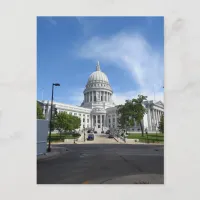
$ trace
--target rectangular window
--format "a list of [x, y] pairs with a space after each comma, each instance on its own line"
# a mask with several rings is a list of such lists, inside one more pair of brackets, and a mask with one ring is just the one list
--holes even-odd
[[101, 96], [101, 101], [103, 101], [103, 96]]
[[90, 102], [92, 102], [92, 96], [90, 96]]
[[81, 114], [78, 115], [81, 116]]
[[115, 118], [113, 118], [113, 122], [115, 122]]
[[89, 123], [89, 119], [87, 119], [87, 123]]
[[74, 113], [75, 116], [77, 116], [77, 113]]
[[71, 112], [68, 114], [72, 115], [72, 112]]
[[85, 118], [83, 118], [83, 122], [85, 122]]
[[96, 102], [96, 96], [94, 96], [94, 102]]
[[109, 123], [111, 123], [111, 120], [109, 118]]

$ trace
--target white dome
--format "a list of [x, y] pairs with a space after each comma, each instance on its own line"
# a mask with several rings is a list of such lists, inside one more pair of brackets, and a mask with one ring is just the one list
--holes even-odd
[[88, 80], [88, 82], [104, 82], [108, 83], [109, 82], [107, 77], [104, 73], [100, 71], [95, 71], [97, 72], [93, 72], [90, 76]]
[[88, 82], [88, 84], [92, 83], [97, 82], [109, 83], [108, 78], [105, 73], [101, 72], [100, 69], [99, 63], [98, 63], [96, 71], [92, 73], [89, 77]]

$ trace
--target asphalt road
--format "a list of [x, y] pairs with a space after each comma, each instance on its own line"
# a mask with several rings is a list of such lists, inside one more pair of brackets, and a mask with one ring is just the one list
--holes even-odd
[[37, 184], [80, 184], [88, 181], [95, 180], [107, 180], [111, 178], [115, 177], [138, 174], [164, 174], [164, 147], [159, 145], [146, 145], [112, 144], [72, 144], [64, 145], [58, 145], [64, 147], [71, 150], [67, 153], [51, 159], [37, 161]]

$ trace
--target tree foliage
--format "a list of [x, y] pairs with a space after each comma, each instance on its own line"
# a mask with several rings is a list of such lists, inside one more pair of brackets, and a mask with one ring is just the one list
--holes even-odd
[[80, 128], [81, 124], [81, 120], [77, 116], [73, 116], [69, 114], [68, 114], [65, 112], [59, 112], [61, 113], [57, 113], [54, 117], [52, 121], [52, 127], [56, 130], [58, 130], [60, 134]]
[[128, 128], [134, 125], [134, 119], [131, 113], [131, 110], [132, 104], [128, 99], [124, 105], [119, 105], [117, 108], [117, 112], [119, 116], [118, 120], [119, 128], [124, 129], [125, 129], [127, 133], [127, 130]]
[[37, 119], [44, 119], [44, 117], [43, 113], [42, 108], [38, 102], [37, 103]]
[[138, 98], [134, 99], [132, 99], [133, 107], [133, 111], [135, 115], [134, 118], [136, 122], [140, 124], [140, 126], [142, 133], [142, 137], [144, 134], [144, 129], [142, 121], [144, 117], [144, 116], [147, 112], [146, 108], [143, 105], [143, 103], [146, 99], [147, 101], [147, 96], [139, 95], [138, 94]]
[[134, 126], [134, 122], [136, 122], [140, 124], [142, 135], [144, 135], [144, 129], [142, 121], [145, 114], [147, 112], [145, 106], [144, 108], [143, 103], [146, 99], [147, 101], [147, 96], [139, 95], [138, 96], [138, 97], [131, 100], [126, 100], [125, 104], [123, 105], [119, 105], [117, 108], [117, 112], [119, 116], [118, 120], [119, 126], [119, 127], [127, 130], [127, 128]]
[[160, 132], [164, 134], [164, 115], [161, 115], [161, 116], [158, 129], [159, 129]]

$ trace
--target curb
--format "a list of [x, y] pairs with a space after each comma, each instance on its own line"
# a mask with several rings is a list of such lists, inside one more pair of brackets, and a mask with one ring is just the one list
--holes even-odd
[[59, 156], [70, 152], [70, 150], [65, 148], [61, 148], [63, 149], [60, 151], [56, 151], [40, 155], [37, 156], [37, 161], [45, 160], [54, 158]]

